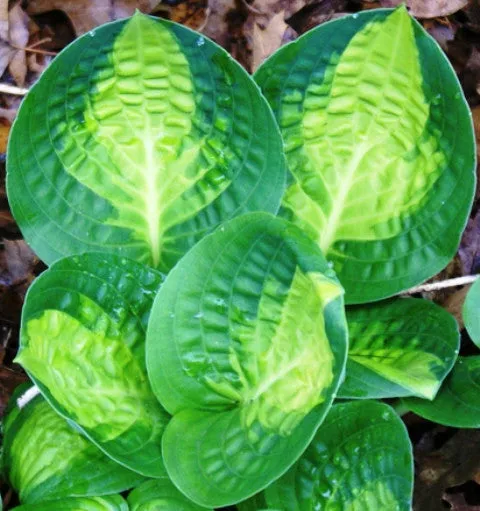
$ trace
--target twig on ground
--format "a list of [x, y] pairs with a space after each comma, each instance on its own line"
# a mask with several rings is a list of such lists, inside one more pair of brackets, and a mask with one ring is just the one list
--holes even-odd
[[28, 89], [19, 87], [12, 85], [4, 83], [0, 83], [0, 93], [10, 94], [15, 95], [23, 96], [27, 94], [28, 93]]
[[247, 2], [246, 0], [242, 0], [242, 4], [246, 7], [247, 10], [254, 14], [259, 15], [264, 15], [265, 13], [255, 7]]
[[436, 282], [419, 285], [411, 288], [403, 292], [402, 295], [409, 295], [422, 292], [426, 292], [435, 291], [452, 287], [456, 287], [465, 285], [470, 284], [476, 281], [480, 276], [480, 275], [471, 275], [467, 276], [459, 277]]

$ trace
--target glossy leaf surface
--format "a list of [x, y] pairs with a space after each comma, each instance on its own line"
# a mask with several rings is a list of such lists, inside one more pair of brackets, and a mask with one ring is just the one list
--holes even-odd
[[475, 159], [474, 140], [470, 113], [454, 71], [434, 40], [401, 7], [395, 10], [371, 10], [323, 24], [278, 51], [259, 68], [255, 77], [272, 107], [282, 131], [291, 178], [283, 203], [282, 214], [307, 231], [331, 261], [346, 291], [346, 303], [363, 303], [390, 296], [424, 280], [442, 269], [455, 253], [473, 199]]
[[86, 435], [115, 460], [144, 475], [153, 477], [165, 474], [161, 453], [161, 438], [168, 416], [152, 393], [145, 369], [145, 338], [148, 319], [152, 303], [164, 276], [133, 261], [109, 254], [92, 253], [60, 260], [38, 278], [30, 288], [23, 308], [20, 349], [17, 360], [27, 371], [49, 402], [64, 416], [78, 425]]
[[24, 504], [75, 496], [99, 496], [119, 493], [138, 485], [145, 478], [116, 463], [76, 430], [48, 404], [40, 394], [31, 399], [29, 394], [36, 389], [27, 384], [12, 396], [7, 413], [3, 421], [3, 441], [2, 462], [9, 481], [19, 495], [20, 501]]
[[48, 264], [63, 256], [90, 251], [115, 252], [166, 271], [207, 232], [225, 220], [247, 211], [277, 211], [284, 190], [285, 165], [280, 134], [270, 109], [251, 78], [224, 50], [209, 40], [185, 27], [138, 13], [130, 19], [105, 25], [76, 40], [57, 57], [30, 92], [22, 105], [12, 132], [8, 153], [8, 194], [11, 208], [25, 238], [39, 256]]
[[343, 307], [343, 290], [315, 244], [291, 224], [267, 214], [258, 213], [243, 216], [228, 223], [194, 247], [169, 274], [154, 303], [147, 333], [147, 367], [153, 389], [163, 406], [174, 416], [166, 428], [162, 443], [165, 466], [175, 485], [192, 500], [203, 506], [218, 507], [240, 501], [259, 491], [288, 468], [306, 447], [331, 404], [343, 372], [346, 355], [346, 328]]
[[480, 280], [477, 280], [471, 287], [466, 296], [462, 311], [465, 327], [472, 341], [480, 348]]
[[202, 511], [207, 509], [197, 505], [190, 501], [176, 488], [168, 477], [163, 477], [158, 479], [147, 481], [142, 484], [130, 493], [128, 497], [129, 511]]
[[338, 396], [346, 398], [388, 398], [414, 395], [428, 399], [434, 398], [442, 382], [453, 366], [458, 353], [460, 338], [457, 324], [453, 316], [432, 302], [419, 299], [396, 299], [369, 305], [347, 308], [347, 321], [349, 329], [349, 353], [347, 361], [346, 379], [340, 388]]
[[413, 461], [411, 445], [403, 422], [388, 405], [372, 401], [363, 401], [334, 405], [306, 451], [295, 465], [283, 476], [266, 489], [265, 496], [269, 507], [290, 511], [305, 511], [315, 509], [326, 511], [388, 510], [410, 511], [413, 486]]
[[128, 505], [124, 499], [118, 495], [105, 497], [96, 497], [70, 498], [44, 502], [35, 504], [28, 504], [13, 508], [12, 511], [97, 511], [129, 511]]
[[407, 398], [402, 401], [408, 409], [424, 418], [443, 425], [460, 428], [480, 428], [480, 355], [470, 357], [460, 357], [435, 398], [432, 402], [416, 398]]

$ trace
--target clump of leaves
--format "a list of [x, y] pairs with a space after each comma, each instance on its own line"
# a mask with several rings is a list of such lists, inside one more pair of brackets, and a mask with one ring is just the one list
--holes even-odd
[[[321, 25], [267, 59], [252, 79], [217, 45], [186, 28], [139, 14], [84, 35], [59, 55], [25, 99], [12, 132], [8, 157], [8, 191], [12, 210], [28, 242], [50, 267], [31, 285], [24, 307], [18, 360], [42, 394], [21, 409], [12, 404], [5, 438], [4, 469], [27, 509], [179, 509], [192, 510], [238, 504], [239, 509], [410, 509], [413, 475], [411, 446], [404, 425], [389, 405], [370, 399], [403, 398], [401, 405], [442, 423], [451, 421], [450, 395], [467, 404], [457, 408], [457, 422], [468, 427], [478, 423], [478, 408], [465, 380], [476, 375], [476, 356], [456, 362], [460, 336], [453, 316], [427, 301], [399, 298], [368, 305], [359, 305], [394, 295], [443, 269], [456, 250], [473, 199], [475, 152], [471, 119], [457, 79], [438, 46], [402, 7], [364, 12]], [[32, 414], [43, 414], [75, 446], [57, 470], [29, 471], [45, 457], [28, 440]], [[85, 472], [85, 451], [99, 459], [99, 479], [93, 482]], [[127, 503], [118, 496], [104, 496], [138, 485], [143, 476], [153, 478], [132, 490]], [[472, 294], [466, 306], [466, 319], [475, 317], [476, 298]], [[104, 485], [102, 466], [119, 464]], [[60, 450], [48, 449], [48, 458], [62, 455]], [[341, 402], [344, 398], [370, 401]]]

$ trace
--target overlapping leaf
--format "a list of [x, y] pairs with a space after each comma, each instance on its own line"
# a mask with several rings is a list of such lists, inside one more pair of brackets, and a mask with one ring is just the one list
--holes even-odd
[[69, 498], [33, 504], [28, 504], [13, 508], [12, 511], [99, 511], [129, 511], [127, 502], [121, 497], [121, 496], [117, 495], [116, 496], [100, 497], [85, 497]]
[[257, 210], [276, 212], [284, 189], [285, 167], [281, 138], [268, 105], [247, 73], [222, 49], [209, 40], [181, 26], [138, 13], [129, 20], [105, 25], [76, 40], [55, 59], [25, 99], [12, 131], [8, 153], [8, 196], [12, 210], [25, 238], [43, 260], [49, 264], [62, 256], [92, 251], [115, 252], [166, 271], [207, 232], [223, 221], [246, 211]]
[[349, 353], [347, 361], [346, 379], [340, 388], [338, 396], [348, 398], [388, 398], [414, 395], [428, 399], [433, 399], [445, 377], [453, 366], [458, 353], [460, 339], [456, 321], [447, 311], [430, 301], [408, 298], [392, 300], [365, 306], [351, 307], [347, 309], [347, 321], [349, 329]]
[[133, 261], [108, 254], [91, 253], [60, 260], [36, 280], [29, 290], [23, 310], [20, 348], [17, 360], [27, 371], [50, 403], [63, 415], [78, 425], [87, 436], [116, 461], [144, 475], [153, 477], [165, 474], [162, 459], [160, 441], [168, 416], [152, 393], [145, 369], [145, 343], [146, 328], [151, 306], [162, 279], [162, 274]]
[[387, 510], [410, 511], [413, 486], [413, 466], [412, 451], [406, 428], [392, 409], [386, 405], [370, 401], [334, 405], [306, 451], [295, 465], [283, 476], [266, 489], [264, 493], [269, 507], [290, 511], [317, 509], [324, 511], [357, 510]]
[[404, 405], [410, 410], [424, 418], [450, 427], [467, 428], [480, 428], [480, 355], [471, 357], [459, 357], [451, 373], [446, 379], [435, 399], [431, 402], [417, 398], [409, 398], [403, 399]]
[[462, 311], [465, 327], [472, 341], [480, 348], [480, 280], [477, 280], [468, 291]]
[[147, 481], [131, 492], [128, 497], [128, 502], [130, 511], [155, 511], [159, 510], [164, 511], [206, 511], [206, 508], [198, 506], [189, 500], [176, 488], [168, 477], [163, 477], [153, 480]]
[[12, 486], [17, 492], [22, 503], [27, 504], [73, 496], [99, 496], [123, 492], [139, 484], [144, 478], [120, 465], [108, 457], [97, 447], [69, 425], [65, 419], [55, 412], [40, 394], [25, 402], [29, 397], [28, 392], [35, 388], [27, 384], [21, 386], [11, 399], [7, 413], [3, 421], [3, 439], [2, 462], [3, 468]]
[[175, 485], [192, 500], [200, 505], [217, 507], [241, 501], [263, 488], [288, 468], [306, 447], [331, 404], [343, 372], [346, 354], [346, 330], [341, 287], [315, 244], [289, 223], [266, 214], [255, 213], [231, 221], [203, 240], [186, 255], [169, 274], [154, 303], [147, 333], [147, 367], [153, 389], [163, 406], [174, 416], [166, 428], [162, 443], [165, 466]]
[[471, 118], [455, 73], [437, 45], [402, 7], [396, 10], [374, 10], [342, 18], [320, 26], [280, 50], [257, 71], [255, 77], [274, 110], [284, 138], [288, 164], [292, 175], [283, 203], [283, 215], [306, 230], [333, 263], [346, 292], [346, 303], [362, 303], [390, 296], [433, 275], [446, 265], [455, 252], [471, 206], [474, 184], [475, 153]]

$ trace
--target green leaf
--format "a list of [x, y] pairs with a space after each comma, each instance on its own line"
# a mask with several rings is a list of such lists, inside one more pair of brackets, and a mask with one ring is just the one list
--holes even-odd
[[131, 492], [128, 497], [128, 502], [130, 511], [201, 511], [206, 509], [195, 504], [189, 500], [176, 488], [168, 477], [163, 477], [158, 479], [147, 481]]
[[283, 476], [266, 489], [265, 494], [269, 507], [278, 507], [284, 511], [294, 511], [320, 509], [324, 511], [390, 510], [410, 511], [413, 486], [413, 461], [411, 444], [404, 424], [389, 406], [376, 402], [363, 401], [334, 405], [306, 451], [295, 465]]
[[480, 348], [480, 280], [476, 280], [469, 290], [465, 299], [462, 311], [463, 319], [468, 333], [472, 341]]
[[343, 373], [346, 355], [346, 327], [343, 306], [343, 291], [316, 245], [291, 224], [267, 214], [255, 213], [231, 221], [203, 240], [188, 253], [170, 273], [155, 300], [147, 332], [147, 367], [153, 390], [165, 408], [174, 416], [166, 428], [162, 443], [165, 466], [175, 485], [192, 500], [200, 505], [218, 507], [238, 502], [259, 491], [286, 470], [306, 447], [330, 406]]
[[276, 213], [284, 190], [285, 166], [281, 138], [272, 113], [251, 77], [222, 49], [211, 41], [185, 27], [138, 13], [130, 19], [105, 25], [79, 38], [56, 58], [32, 89], [23, 103], [12, 131], [8, 152], [8, 195], [12, 210], [25, 238], [39, 256], [49, 264], [61, 257], [91, 251], [115, 252], [166, 271], [197, 241], [223, 221], [245, 212], [260, 210]]
[[453, 366], [458, 353], [460, 338], [457, 324], [454, 318], [446, 311], [432, 302], [419, 299], [407, 298], [391, 300], [365, 306], [351, 307], [347, 309], [347, 321], [349, 329], [349, 350], [347, 362], [346, 378], [339, 391], [338, 397], [347, 398], [388, 398], [414, 395], [428, 399], [434, 398], [442, 382]]
[[470, 357], [459, 357], [452, 371], [443, 384], [435, 399], [431, 402], [416, 398], [407, 398], [402, 400], [406, 407], [421, 417], [446, 426], [461, 428], [480, 428], [480, 355]]
[[76, 498], [69, 498], [44, 502], [35, 504], [25, 505], [13, 508], [12, 511], [99, 511], [129, 511], [128, 506], [124, 499], [118, 495], [106, 497]]
[[268, 509], [268, 505], [265, 499], [264, 492], [261, 492], [246, 500], [237, 504], [238, 511], [253, 511], [266, 510]]
[[2, 462], [11, 486], [17, 491], [21, 502], [27, 504], [66, 497], [97, 496], [119, 493], [137, 485], [145, 479], [137, 473], [131, 471], [115, 462], [73, 428], [39, 395], [35, 395], [36, 387], [23, 386], [11, 398], [8, 412], [3, 421], [3, 441]]
[[283, 201], [282, 214], [308, 232], [332, 262], [345, 290], [347, 303], [364, 303], [393, 295], [435, 274], [447, 264], [455, 253], [471, 207], [474, 189], [475, 150], [471, 116], [454, 71], [436, 43], [402, 6], [395, 10], [372, 10], [323, 24], [278, 51], [259, 68], [255, 77], [272, 107], [282, 132], [291, 179]]
[[168, 416], [153, 394], [147, 377], [145, 363], [145, 340], [147, 323], [152, 303], [163, 277], [160, 273], [133, 261], [110, 254], [91, 253], [60, 260], [37, 279], [29, 289], [23, 309], [19, 355], [16, 360], [24, 367], [46, 398], [59, 413], [75, 423], [91, 440], [116, 461], [144, 475], [154, 477], [165, 474], [161, 452], [161, 438]]

